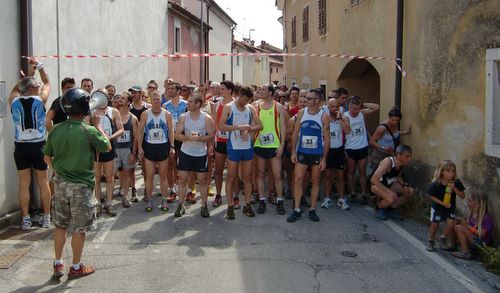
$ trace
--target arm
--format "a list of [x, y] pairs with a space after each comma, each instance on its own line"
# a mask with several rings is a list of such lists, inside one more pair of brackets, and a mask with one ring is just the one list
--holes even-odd
[[227, 118], [228, 118], [230, 114], [230, 110], [231, 110], [229, 105], [225, 105], [223, 108], [221, 117], [220, 118], [218, 122], [218, 129], [221, 131], [232, 131], [239, 130], [239, 126], [228, 125], [227, 122]]
[[124, 129], [120, 114], [117, 109], [113, 109], [113, 121], [117, 130], [116, 132], [112, 134], [112, 136], [108, 139], [113, 140], [122, 135], [124, 131]]
[[451, 203], [446, 204], [441, 200], [439, 200], [436, 196], [430, 195], [431, 200], [444, 207], [449, 208], [451, 207]]
[[141, 115], [137, 130], [137, 133], [135, 145], [137, 146], [138, 153], [140, 157], [143, 157], [144, 153], [143, 149], [142, 148], [142, 142], [144, 138], [144, 130], [147, 118], [147, 113], [145, 110]]
[[284, 150], [286, 134], [286, 123], [288, 115], [287, 116], [286, 112], [281, 104], [277, 103], [278, 106], [279, 104], [279, 110], [278, 108], [279, 113], [280, 133], [280, 145], [277, 151], [277, 157], [281, 157], [282, 154]]
[[[40, 94], [40, 97], [44, 103], [46, 103], [49, 97], [50, 91], [50, 82], [47, 74], [43, 66], [39, 68], [39, 70], [40, 76], [43, 83]], [[37, 62], [36, 64], [42, 64]]]
[[195, 140], [193, 136], [183, 134], [184, 130], [184, 127], [186, 116], [185, 114], [182, 114], [179, 119], [179, 120], [176, 125], [176, 128], [174, 132], [174, 137], [176, 140], [183, 141]]
[[324, 143], [323, 150], [323, 154], [320, 163], [319, 168], [320, 166], [320, 170], [324, 170], [326, 167], [326, 161], [330, 146], [330, 118], [327, 113], [323, 113], [322, 117], [323, 133], [323, 139]]
[[250, 110], [252, 114], [252, 124], [250, 128], [250, 132], [258, 132], [263, 129], [263, 126], [261, 121], [258, 115], [254, 106], [250, 105], [249, 106]]
[[372, 136], [371, 137], [369, 143], [374, 149], [378, 149], [384, 152], [391, 153], [392, 153], [393, 150], [391, 148], [387, 148], [377, 143], [379, 139], [381, 139], [385, 132], [385, 127], [383, 126], [378, 126], [376, 130]]
[[369, 114], [375, 112], [379, 110], [379, 105], [375, 103], [364, 103], [362, 104], [363, 108], [362, 110], [361, 108], [361, 112], [365, 114]]
[[46, 114], [46, 117], [45, 124], [48, 132], [49, 131], [52, 129], [53, 125], [53, 121], [52, 121], [55, 117], [55, 110], [51, 109], [50, 108]]
[[212, 141], [213, 142], [215, 135], [215, 126], [212, 118], [208, 115], [206, 115], [205, 118], [205, 123], [207, 134], [208, 135], [200, 137], [200, 141], [203, 141], [208, 143], [209, 145]]
[[341, 128], [344, 134], [350, 133], [351, 129], [350, 128], [350, 121], [348, 116], [340, 114], [340, 122]]
[[296, 149], [298, 139], [300, 128], [300, 121], [303, 115], [303, 109], [301, 109], [296, 115], [293, 133], [292, 134], [292, 140], [291, 159], [292, 163], [296, 163], [297, 162], [297, 158]]
[[44, 155], [44, 161], [49, 167], [49, 168], [53, 169], [52, 164], [52, 157], [47, 155]]
[[165, 110], [161, 110], [165, 112], [168, 128], [168, 140], [170, 143], [170, 154], [169, 152], [170, 157], [173, 157], [175, 155], [174, 142], [174, 135], [173, 122], [173, 118], [171, 113]]

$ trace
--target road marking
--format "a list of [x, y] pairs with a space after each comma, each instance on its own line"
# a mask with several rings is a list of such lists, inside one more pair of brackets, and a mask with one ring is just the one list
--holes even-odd
[[[425, 255], [433, 261], [439, 266], [447, 272], [454, 278], [471, 292], [478, 293], [485, 293], [474, 282], [450, 264], [447, 261], [437, 254], [432, 252], [427, 251], [425, 244], [417, 239], [391, 220], [386, 220], [384, 223], [409, 242]], [[371, 208], [366, 207], [367, 210], [372, 211]]]

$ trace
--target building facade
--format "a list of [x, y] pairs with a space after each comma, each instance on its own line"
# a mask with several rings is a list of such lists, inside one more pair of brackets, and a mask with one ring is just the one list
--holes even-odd
[[[500, 129], [498, 123], [500, 119], [499, 71], [500, 17], [500, 1], [434, 1], [430, 0], [414, 1], [393, 0], [387, 1], [355, 0], [277, 0], [277, 6], [283, 13], [283, 25], [285, 33], [285, 50], [290, 53], [319, 53], [395, 57], [397, 52], [398, 28], [398, 7], [402, 8], [400, 31], [403, 65], [408, 74], [402, 81], [400, 102], [403, 115], [402, 129], [412, 124], [412, 134], [404, 138], [404, 143], [411, 145], [414, 151], [414, 164], [409, 170], [412, 183], [423, 193], [427, 184], [431, 181], [433, 172], [440, 160], [449, 159], [456, 163], [458, 175], [466, 184], [470, 192], [483, 192], [487, 194], [491, 210], [496, 220], [496, 227], [500, 227]], [[388, 110], [398, 102], [396, 77], [397, 71], [393, 62], [380, 60], [372, 60], [308, 57], [290, 57], [284, 59], [287, 81], [303, 88], [324, 86], [327, 91], [340, 87], [346, 87], [352, 95], [360, 95], [364, 101], [381, 103], [381, 111], [374, 121], [369, 122], [372, 128], [387, 117]], [[466, 201], [459, 201], [458, 205], [463, 210]]]

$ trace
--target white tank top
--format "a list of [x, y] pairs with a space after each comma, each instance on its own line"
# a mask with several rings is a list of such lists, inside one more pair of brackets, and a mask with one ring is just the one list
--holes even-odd
[[[245, 105], [245, 108], [242, 112], [238, 109], [234, 101], [230, 103], [231, 107], [231, 114], [227, 120], [227, 124], [232, 126], [248, 124], [249, 125], [251, 121], [251, 112], [247, 105]], [[252, 141], [251, 136], [244, 140], [241, 135], [241, 131], [236, 130], [234, 131], [230, 131], [228, 143], [228, 150], [250, 150], [252, 147]]]
[[363, 113], [361, 111], [356, 117], [352, 117], [349, 111], [344, 114], [349, 117], [351, 131], [346, 136], [345, 148], [348, 149], [355, 150], [362, 149], [368, 146], [367, 132], [365, 124], [364, 117]]
[[166, 111], [163, 110], [156, 116], [153, 114], [152, 109], [147, 109], [147, 121], [145, 125], [145, 142], [151, 144], [163, 144], [168, 142], [168, 125], [166, 119]]
[[339, 120], [331, 120], [330, 123], [330, 149], [334, 149], [342, 147], [344, 144], [344, 137], [341, 126]]
[[[206, 136], [207, 132], [206, 131], [205, 118], [207, 114], [203, 112], [201, 112], [199, 117], [196, 121], [191, 118], [191, 114], [192, 113], [188, 112], [182, 115], [185, 116], [184, 127], [184, 131], [185, 135], [192, 136]], [[207, 142], [191, 141], [185, 141], [182, 143], [181, 150], [182, 152], [190, 156], [199, 157], [207, 155]]]
[[105, 115], [99, 120], [100, 126], [101, 124], [102, 129], [107, 136], [112, 136], [114, 130], [112, 117], [113, 109], [112, 107], [107, 107]]

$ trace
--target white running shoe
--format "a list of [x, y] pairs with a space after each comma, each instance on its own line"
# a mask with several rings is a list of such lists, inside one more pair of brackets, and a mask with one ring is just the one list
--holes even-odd
[[349, 210], [350, 208], [350, 206], [346, 198], [339, 198], [337, 202], [337, 206], [341, 208], [343, 210]]
[[327, 209], [331, 207], [332, 206], [332, 202], [331, 198], [327, 197], [326, 197], [323, 202], [321, 206], [323, 208]]

